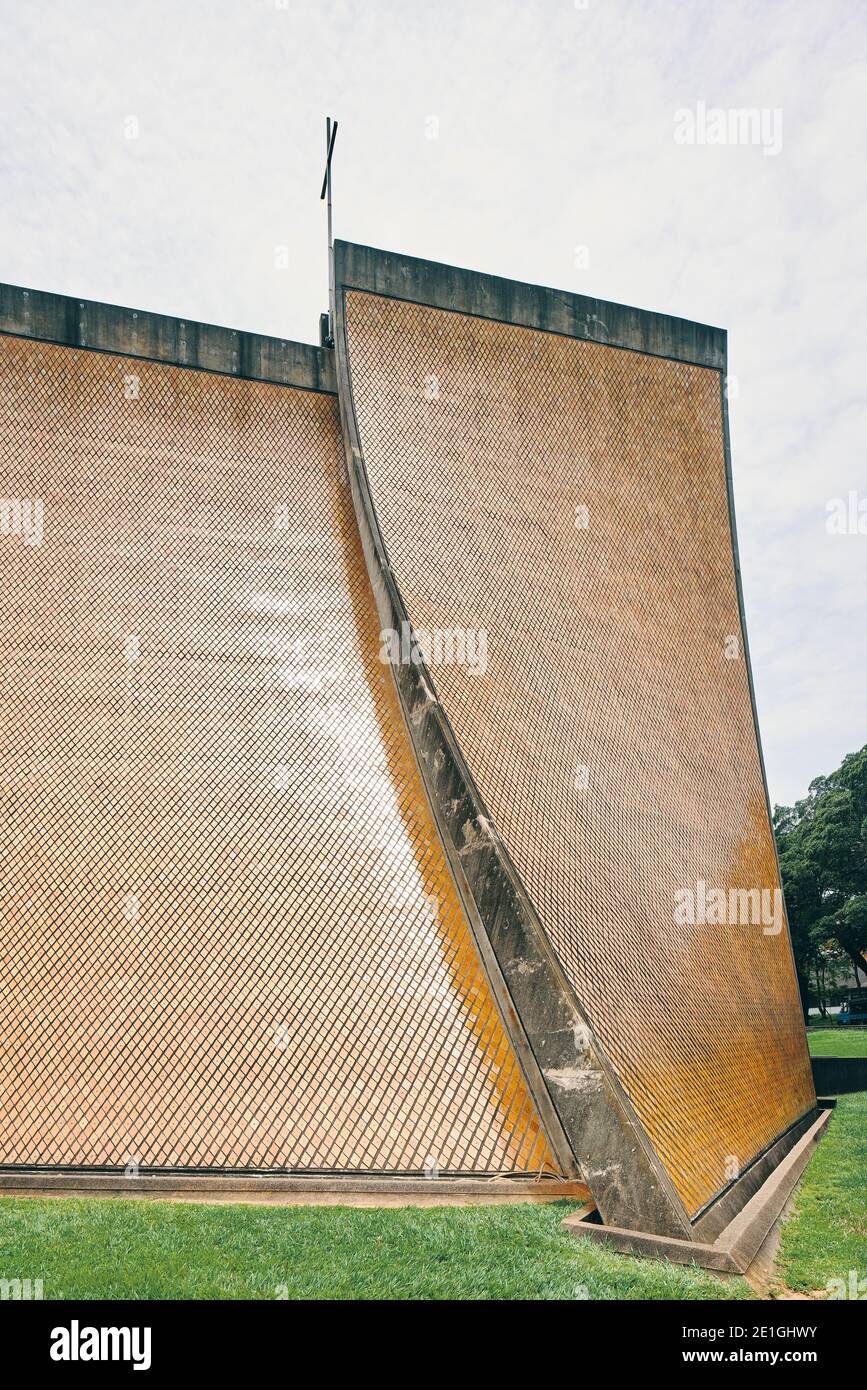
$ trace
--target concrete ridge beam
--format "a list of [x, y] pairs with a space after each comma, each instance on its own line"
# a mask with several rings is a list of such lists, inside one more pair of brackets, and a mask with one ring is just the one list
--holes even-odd
[[0, 332], [80, 349], [110, 353], [229, 376], [332, 394], [336, 392], [334, 353], [316, 346], [154, 313], [0, 283]]
[[727, 358], [727, 335], [724, 329], [673, 316], [561, 290], [526, 283], [338, 240], [334, 251], [341, 267], [342, 289], [355, 289], [455, 312], [585, 340], [725, 371]]

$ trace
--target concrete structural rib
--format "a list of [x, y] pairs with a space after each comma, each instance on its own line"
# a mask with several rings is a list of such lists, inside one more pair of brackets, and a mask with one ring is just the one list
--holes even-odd
[[434, 811], [469, 915], [498, 965], [552, 1103], [607, 1224], [695, 1241], [713, 1238], [815, 1122], [816, 1104], [781, 893], [757, 728], [734, 539], [725, 395], [726, 334], [685, 321], [338, 242], [335, 247], [337, 380], [356, 511], [383, 629], [415, 630], [413, 656], [393, 645], [394, 673]]
[[0, 483], [3, 511], [0, 641], [3, 772], [0, 842], [5, 883], [0, 906], [0, 1168], [13, 1171], [342, 1175], [569, 1176], [576, 1166], [552, 1116], [550, 1133], [523, 1074], [518, 1021], [503, 1017], [440, 842], [388, 665], [381, 662], [378, 620], [346, 476], [331, 354], [309, 347], [4, 286], [0, 291]]

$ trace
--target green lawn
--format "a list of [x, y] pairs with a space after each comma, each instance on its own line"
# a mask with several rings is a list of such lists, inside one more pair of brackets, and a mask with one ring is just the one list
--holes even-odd
[[[794, 1212], [783, 1228], [777, 1271], [782, 1283], [798, 1292], [824, 1292], [830, 1279], [848, 1279], [850, 1269], [856, 1271], [859, 1280], [867, 1277], [867, 1092], [840, 1097], [825, 1134], [811, 1160], [796, 1199]], [[808, 1028], [809, 1051], [816, 1056], [867, 1056], [867, 1028], [827, 1026]]]
[[850, 1026], [811, 1027], [807, 1029], [809, 1049], [813, 1056], [867, 1056], [867, 1027]]
[[867, 1092], [840, 1097], [828, 1127], [811, 1160], [797, 1196], [793, 1216], [783, 1227], [778, 1273], [786, 1286], [799, 1291], [824, 1291], [829, 1279], [847, 1279], [851, 1269], [860, 1281], [867, 1278]]
[[706, 1272], [621, 1256], [565, 1233], [559, 1224], [574, 1204], [391, 1210], [309, 1207], [215, 1206], [113, 1199], [89, 1200], [0, 1199], [0, 1273], [7, 1278], [42, 1278], [45, 1298], [311, 1299], [710, 1299], [752, 1296], [743, 1281], [721, 1281]]

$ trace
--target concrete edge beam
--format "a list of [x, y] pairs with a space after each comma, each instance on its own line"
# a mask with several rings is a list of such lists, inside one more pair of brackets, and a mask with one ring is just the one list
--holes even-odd
[[746, 1272], [784, 1208], [787, 1201], [801, 1177], [832, 1114], [831, 1108], [821, 1110], [788, 1153], [771, 1172], [759, 1189], [733, 1218], [712, 1244], [699, 1241], [682, 1240], [595, 1223], [584, 1213], [573, 1214], [564, 1220], [563, 1227], [573, 1236], [584, 1236], [609, 1245], [621, 1252], [683, 1264], [692, 1264], [717, 1272], [741, 1274]]
[[821, 1110], [812, 1124], [768, 1177], [759, 1190], [743, 1207], [717, 1239], [715, 1243], [718, 1248], [727, 1250], [742, 1273], [748, 1268], [775, 1222], [781, 1213], [789, 1196], [800, 1179], [831, 1117], [832, 1110]]
[[724, 329], [668, 315], [561, 290], [526, 283], [338, 240], [335, 244], [338, 284], [345, 289], [356, 289], [434, 307], [672, 359], [724, 371], [726, 366], [727, 335]]
[[111, 1172], [8, 1169], [0, 1172], [0, 1196], [26, 1193], [32, 1195], [166, 1195], [206, 1195], [321, 1194], [446, 1197], [498, 1196], [517, 1200], [544, 1196], [549, 1200], [589, 1201], [589, 1192], [584, 1183], [551, 1179], [485, 1178], [390, 1176], [274, 1174], [186, 1174], [179, 1172], [145, 1173], [127, 1176], [122, 1170]]
[[702, 1242], [712, 1242], [728, 1227], [733, 1219], [756, 1193], [760, 1191], [778, 1164], [782, 1162], [816, 1120], [820, 1112], [815, 1105], [748, 1164], [738, 1178], [692, 1220], [693, 1239]]
[[690, 1265], [730, 1274], [741, 1273], [729, 1252], [720, 1249], [715, 1245], [654, 1235], [650, 1233], [600, 1225], [586, 1219], [581, 1212], [564, 1219], [562, 1225], [569, 1234], [578, 1237], [587, 1237], [623, 1253], [645, 1258], [664, 1259], [672, 1263]]
[[336, 392], [334, 354], [317, 346], [46, 292], [0, 283], [0, 333], [87, 350], [105, 352], [236, 377], [332, 394]]

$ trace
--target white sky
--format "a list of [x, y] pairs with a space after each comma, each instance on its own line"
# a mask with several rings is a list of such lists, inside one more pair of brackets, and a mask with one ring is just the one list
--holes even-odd
[[[863, 326], [867, 304], [867, 5], [861, 0], [593, 0], [425, 0], [90, 0], [86, 3], [0, 1], [0, 280], [314, 342], [327, 295], [323, 205], [319, 201], [326, 112], [341, 120], [335, 166], [335, 232], [345, 238], [726, 326], [740, 396], [731, 403], [734, 474], [749, 631], [772, 801], [790, 801], [867, 739], [867, 536], [826, 534], [826, 501], [854, 490], [867, 498], [867, 366]], [[674, 112], [703, 101], [710, 106], [781, 109], [782, 150], [770, 158], [757, 146], [683, 146], [674, 142]], [[278, 245], [289, 246], [289, 269], [274, 268]], [[575, 246], [588, 247], [588, 268], [576, 267]], [[139, 138], [124, 138], [129, 115], [139, 122]], [[439, 120], [438, 139], [426, 138], [431, 115]]]

